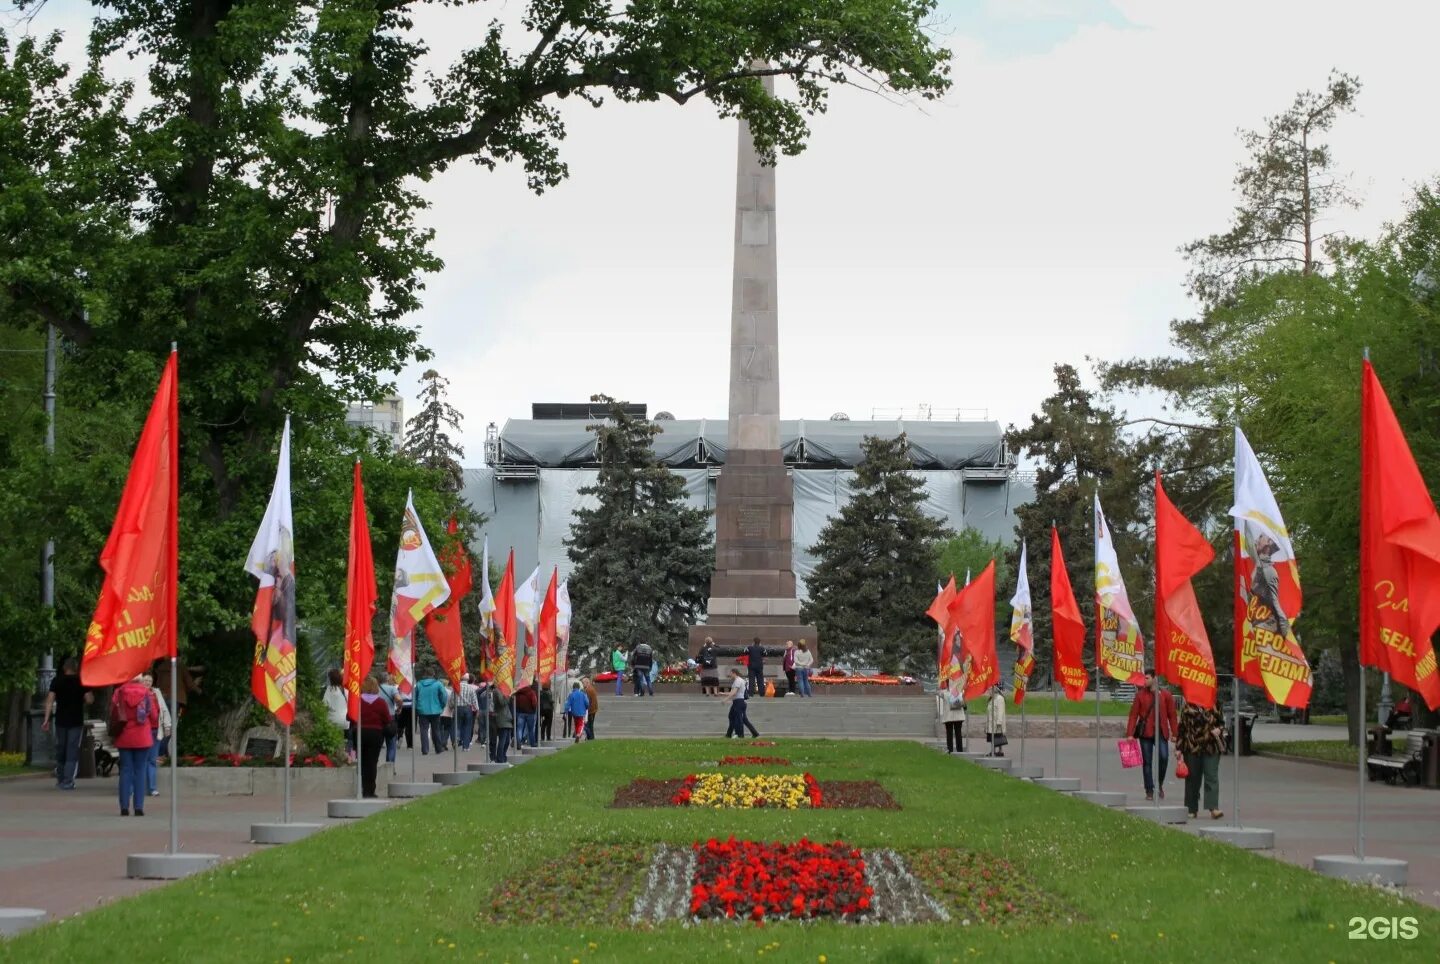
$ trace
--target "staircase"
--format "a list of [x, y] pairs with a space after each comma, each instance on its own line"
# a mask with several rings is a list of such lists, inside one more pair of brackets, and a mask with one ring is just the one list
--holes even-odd
[[[802, 698], [794, 697], [753, 699], [748, 702], [748, 717], [763, 737], [827, 737], [831, 738], [934, 739], [936, 731], [934, 700], [925, 697], [849, 696]], [[691, 694], [636, 698], [629, 695], [620, 698], [601, 690], [597, 729], [597, 737], [723, 737], [728, 723], [728, 700]]]

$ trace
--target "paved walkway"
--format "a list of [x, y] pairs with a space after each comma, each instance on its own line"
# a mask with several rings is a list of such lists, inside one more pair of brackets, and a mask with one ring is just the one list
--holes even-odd
[[[1355, 852], [1358, 770], [1254, 756], [1240, 758], [1239, 815], [1243, 824], [1275, 830], [1276, 847], [1271, 856], [1309, 868], [1316, 854], [1349, 854]], [[1409, 897], [1440, 908], [1440, 791], [1366, 782], [1366, 855], [1409, 860]], [[1100, 790], [1127, 792], [1132, 806], [1145, 804], [1141, 771], [1121, 768], [1114, 739], [1100, 741]], [[1060, 776], [1081, 778], [1084, 790], [1096, 788], [1096, 744], [1094, 740], [1060, 740]], [[1234, 757], [1223, 758], [1220, 775], [1222, 823], [1231, 823], [1235, 811]], [[1054, 740], [1027, 739], [1024, 757], [1028, 765], [1040, 765], [1051, 776], [1054, 762]], [[1166, 782], [1167, 804], [1183, 805], [1183, 782], [1171, 774]], [[1275, 730], [1306, 732], [1305, 739], [1323, 739], [1307, 732], [1330, 728], [1273, 725]], [[1185, 827], [1188, 832], [1212, 822], [1203, 811], [1201, 819]], [[1018, 741], [1007, 747], [1008, 756], [1020, 757]]]

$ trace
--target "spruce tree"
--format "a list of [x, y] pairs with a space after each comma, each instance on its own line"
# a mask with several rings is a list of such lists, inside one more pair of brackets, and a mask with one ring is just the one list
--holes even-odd
[[456, 493], [463, 487], [463, 474], [459, 459], [463, 457], [463, 449], [453, 441], [447, 429], [460, 432], [463, 415], [448, 402], [448, 381], [431, 368], [421, 376], [422, 388], [416, 397], [421, 403], [420, 411], [408, 421], [404, 452], [420, 464], [441, 474], [445, 491]]
[[832, 659], [872, 665], [884, 672], [926, 673], [935, 671], [936, 632], [924, 613], [935, 596], [935, 577], [940, 541], [952, 535], [943, 523], [923, 513], [923, 483], [912, 471], [907, 437], [903, 434], [893, 439], [867, 436], [862, 443], [863, 462], [857, 467], [852, 500], [825, 525], [813, 550], [819, 561], [807, 582], [809, 599], [802, 608], [802, 620], [816, 626], [828, 664]]
[[649, 643], [662, 661], [681, 656], [691, 626], [703, 617], [713, 565], [713, 540], [707, 529], [708, 510], [692, 508], [684, 502], [684, 480], [656, 458], [652, 442], [660, 427], [629, 415], [622, 404], [602, 394], [591, 398], [610, 407], [606, 423], [588, 426], [596, 433], [600, 467], [596, 484], [580, 488], [580, 494], [596, 498], [595, 506], [577, 509], [566, 548], [575, 567], [569, 580], [572, 605], [571, 661], [578, 666], [608, 665], [604, 657], [616, 644], [628, 647], [642, 641]]

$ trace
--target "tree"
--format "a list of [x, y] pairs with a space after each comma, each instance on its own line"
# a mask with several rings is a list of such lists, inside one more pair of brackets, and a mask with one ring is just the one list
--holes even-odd
[[912, 472], [908, 439], [904, 433], [894, 438], [867, 436], [862, 443], [863, 461], [856, 467], [852, 500], [823, 527], [814, 548], [816, 567], [807, 581], [808, 599], [801, 609], [801, 620], [814, 626], [834, 659], [873, 665], [883, 672], [931, 673], [935, 668], [935, 629], [924, 613], [934, 597], [939, 543], [953, 534], [943, 523], [923, 513], [923, 481]]
[[[1003, 594], [1007, 600], [1014, 594], [1013, 568], [1007, 560], [1008, 548], [1002, 540], [987, 541], [981, 531], [972, 527], [966, 527], [940, 545], [936, 570], [936, 580], [942, 583], [952, 576], [956, 578], [957, 587], [963, 585], [966, 573], [977, 575], [993, 559], [996, 563], [996, 578], [997, 594]], [[1006, 614], [1007, 626], [1009, 616], [1007, 607]]]
[[1190, 289], [1202, 302], [1212, 304], [1222, 300], [1226, 292], [1248, 277], [1279, 269], [1297, 270], [1307, 276], [1319, 267], [1319, 248], [1329, 235], [1316, 234], [1317, 225], [1327, 211], [1337, 206], [1353, 206], [1354, 200], [1343, 181], [1334, 175], [1330, 148], [1318, 138], [1330, 129], [1341, 113], [1352, 112], [1362, 83], [1351, 75], [1332, 70], [1324, 91], [1302, 91], [1286, 111], [1267, 120], [1265, 130], [1239, 132], [1250, 157], [1234, 178], [1241, 197], [1230, 230], [1192, 242], [1181, 249], [1192, 264]]
[[[419, 2], [258, 4], [203, 0], [178, 6], [140, 0], [112, 0], [98, 6], [84, 66], [75, 74], [57, 59], [58, 37], [0, 44], [0, 324], [32, 333], [51, 323], [63, 334], [70, 357], [61, 394], [111, 415], [95, 434], [44, 466], [50, 488], [23, 488], [13, 517], [56, 533], [65, 572], [77, 574], [76, 591], [56, 608], [66, 639], [80, 640], [99, 576], [95, 563], [139, 421], [171, 342], [181, 350], [182, 645], [213, 667], [244, 641], [253, 586], [239, 567], [273, 478], [273, 446], [286, 413], [295, 418], [296, 502], [298, 548], [313, 555], [300, 586], [302, 612], [312, 605], [319, 622], [339, 623], [336, 567], [343, 565], [349, 465], [366, 448], [342, 423], [345, 399], [384, 396], [387, 374], [429, 357], [409, 319], [421, 304], [424, 275], [442, 269], [416, 216], [426, 207], [422, 186], [455, 162], [520, 163], [537, 193], [564, 180], [559, 100], [710, 101], [721, 115], [745, 117], [763, 151], [796, 152], [834, 84], [869, 81], [902, 94], [932, 99], [948, 88], [947, 52], [934, 46], [922, 26], [931, 0], [746, 0], [723, 4], [633, 4], [618, 12], [599, 0], [530, 0], [518, 28], [489, 23], [473, 45], [429, 74]], [[393, 551], [391, 522], [408, 487], [428, 523], [459, 507], [434, 473], [380, 453], [365, 457], [379, 560]], [[127, 58], [144, 70], [143, 94], [107, 76], [108, 64]], [[790, 77], [790, 93], [767, 93], [763, 76]], [[34, 632], [24, 643], [34, 653], [44, 647]], [[52, 493], [82, 493], [65, 506]]]
[[684, 480], [656, 458], [652, 440], [661, 430], [655, 423], [628, 415], [623, 403], [601, 394], [590, 399], [610, 407], [606, 423], [587, 426], [596, 433], [600, 467], [596, 484], [580, 488], [580, 494], [596, 498], [596, 506], [577, 508], [566, 546], [574, 567], [569, 582], [573, 608], [571, 654], [573, 665], [603, 665], [610, 648], [648, 642], [662, 659], [680, 656], [690, 628], [704, 616], [714, 558], [713, 540], [706, 527], [710, 511], [687, 506]]
[[404, 449], [405, 453], [420, 464], [437, 473], [444, 481], [445, 488], [452, 493], [458, 493], [463, 485], [463, 474], [459, 459], [463, 457], [463, 449], [452, 441], [447, 428], [458, 433], [461, 427], [462, 414], [448, 403], [448, 381], [433, 369], [429, 369], [421, 376], [422, 388], [416, 398], [422, 403], [421, 410], [408, 421]]

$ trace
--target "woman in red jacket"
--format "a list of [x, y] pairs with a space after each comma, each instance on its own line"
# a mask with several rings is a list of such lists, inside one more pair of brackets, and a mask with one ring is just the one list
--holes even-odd
[[[1141, 747], [1143, 763], [1142, 769], [1146, 800], [1153, 800], [1157, 789], [1161, 800], [1165, 799], [1164, 784], [1168, 766], [1169, 742], [1177, 734], [1177, 718], [1174, 700], [1171, 694], [1159, 685], [1158, 677], [1152, 672], [1146, 673], [1144, 688], [1138, 691], [1130, 709], [1125, 735], [1138, 738]], [[1152, 779], [1152, 762], [1158, 742], [1159, 753], [1158, 770], [1158, 783]], [[1157, 717], [1160, 729], [1157, 734]]]
[[117, 688], [112, 696], [110, 711], [110, 729], [120, 759], [119, 790], [120, 815], [127, 817], [133, 804], [135, 816], [143, 816], [149, 751], [154, 742], [153, 722], [158, 720], [159, 710], [151, 688], [138, 674], [134, 679]]
[[387, 702], [381, 694], [378, 682], [372, 675], [363, 681], [360, 704], [359, 737], [359, 761], [361, 768], [362, 797], [375, 799], [379, 753], [387, 738], [387, 730], [394, 725]]

